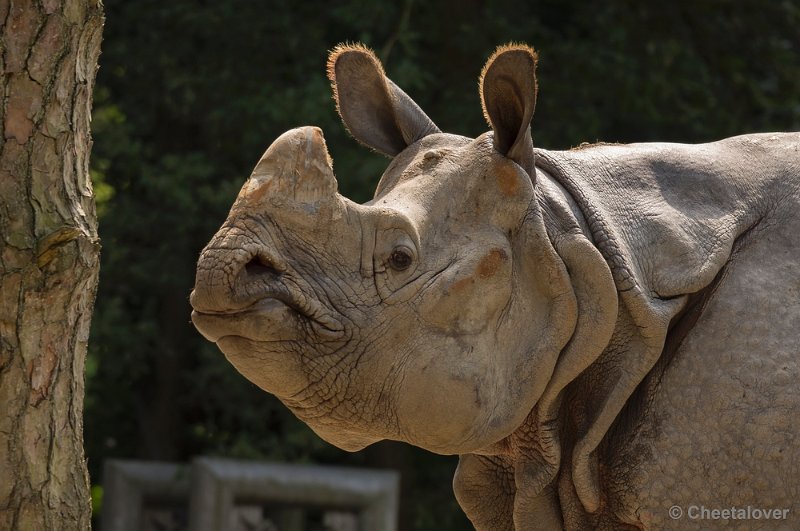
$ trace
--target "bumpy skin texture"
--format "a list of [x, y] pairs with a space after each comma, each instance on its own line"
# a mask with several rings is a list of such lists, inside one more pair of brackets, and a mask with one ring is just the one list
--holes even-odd
[[[669, 516], [669, 507], [679, 506], [687, 519], [689, 507], [719, 508], [750, 507], [789, 509], [786, 519], [766, 523], [767, 528], [795, 528], [798, 521], [798, 430], [791, 421], [800, 404], [796, 386], [800, 373], [796, 350], [800, 310], [796, 264], [798, 259], [800, 134], [763, 134], [743, 136], [700, 146], [646, 144], [627, 146], [600, 146], [564, 153], [540, 153], [539, 163], [572, 192], [612, 270], [622, 305], [637, 325], [633, 327], [620, 318], [606, 351], [571, 385], [581, 414], [591, 410], [591, 396], [617, 370], [630, 371], [640, 360], [629, 359], [635, 345], [665, 333], [665, 345], [656, 351], [655, 366], [618, 416], [599, 450], [601, 507], [591, 516], [574, 498], [564, 523], [570, 528], [616, 528], [619, 521], [654, 529], [683, 527]], [[681, 304], [666, 330], [641, 324], [667, 304]], [[753, 529], [759, 521], [703, 520], [704, 528]], [[568, 482], [560, 482], [561, 505], [575, 494]]]
[[[748, 135], [697, 146], [670, 144], [597, 145], [561, 153], [533, 149], [530, 128], [535, 102], [535, 53], [524, 45], [499, 48], [481, 74], [481, 99], [491, 131], [475, 139], [445, 134], [385, 75], [377, 57], [364, 47], [353, 46], [334, 49], [328, 67], [342, 120], [358, 141], [393, 158], [369, 204], [357, 205], [336, 194], [336, 181], [320, 130], [309, 127], [285, 132], [264, 154], [233, 206], [229, 218], [202, 253], [192, 298], [194, 323], [245, 376], [280, 399], [327, 441], [352, 452], [383, 438], [406, 441], [435, 452], [460, 455], [453, 491], [477, 530], [580, 529], [680, 529], [690, 525], [721, 529], [796, 528], [800, 525], [800, 447], [795, 417], [800, 409], [798, 343], [800, 336], [800, 281], [795, 269], [800, 256], [800, 133]], [[780, 520], [743, 520], [741, 513], [691, 522], [703, 510], [780, 510]]]

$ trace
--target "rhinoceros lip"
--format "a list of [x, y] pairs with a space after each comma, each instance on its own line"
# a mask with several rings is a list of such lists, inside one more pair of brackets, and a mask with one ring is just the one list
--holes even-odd
[[[340, 339], [344, 334], [344, 327], [325, 310], [320, 303], [305, 297], [298, 297], [283, 285], [281, 289], [269, 289], [247, 307], [223, 310], [193, 310], [191, 319], [200, 332], [210, 341], [217, 342], [225, 337], [238, 336], [261, 342], [296, 340], [308, 337], [303, 334], [304, 323], [308, 325], [315, 335], [327, 340]], [[262, 328], [258, 325], [266, 325], [267, 329]]]
[[258, 303], [258, 309], [254, 305], [245, 309], [230, 311], [203, 311], [193, 310], [191, 317], [195, 326], [202, 335], [212, 342], [218, 342], [226, 337], [236, 336], [256, 341], [281, 341], [294, 339], [298, 334], [296, 325], [300, 317], [286, 305], [277, 299], [266, 299]]

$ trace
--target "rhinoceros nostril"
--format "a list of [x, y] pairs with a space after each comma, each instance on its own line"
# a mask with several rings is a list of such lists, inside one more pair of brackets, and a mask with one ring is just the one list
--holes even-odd
[[269, 259], [260, 255], [255, 255], [244, 265], [244, 270], [247, 276], [261, 276], [268, 275], [277, 276], [281, 274], [281, 273]]

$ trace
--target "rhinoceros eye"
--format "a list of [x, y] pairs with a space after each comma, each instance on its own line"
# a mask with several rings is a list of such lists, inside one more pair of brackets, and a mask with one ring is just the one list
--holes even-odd
[[403, 271], [407, 269], [411, 266], [413, 259], [411, 251], [403, 246], [394, 248], [388, 259], [388, 263], [391, 268], [397, 271]]

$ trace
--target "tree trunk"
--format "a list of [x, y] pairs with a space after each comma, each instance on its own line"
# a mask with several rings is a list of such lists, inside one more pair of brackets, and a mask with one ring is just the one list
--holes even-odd
[[5, 97], [0, 100], [0, 530], [89, 529], [91, 510], [83, 442], [84, 361], [99, 269], [99, 247], [94, 200], [88, 169], [91, 144], [89, 129], [91, 100], [103, 24], [102, 5], [99, 0], [0, 0], [0, 89]]

